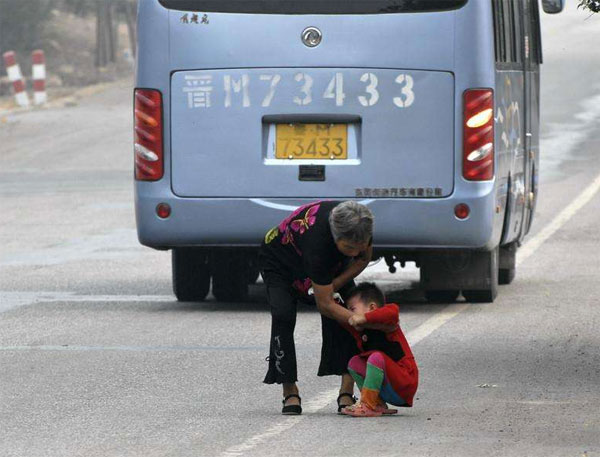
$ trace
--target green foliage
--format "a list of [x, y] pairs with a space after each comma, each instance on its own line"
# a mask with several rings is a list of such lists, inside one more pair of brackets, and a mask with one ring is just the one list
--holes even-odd
[[[115, 27], [118, 22], [125, 22], [135, 16], [135, 10], [136, 0], [0, 0], [0, 55], [9, 50], [16, 51], [21, 63], [29, 60], [31, 52], [35, 49], [41, 48], [49, 52], [52, 47], [47, 45], [49, 41], [61, 41], [56, 38], [55, 24], [53, 27], [53, 20], [59, 15], [65, 13], [92, 19], [99, 14], [100, 6], [110, 4], [113, 8], [113, 23]], [[3, 61], [0, 56], [0, 77], [5, 74]], [[24, 73], [28, 73], [28, 65], [21, 65]]]
[[86, 16], [96, 14], [97, 10], [97, 5], [99, 1], [111, 2], [118, 14], [124, 14], [128, 4], [131, 5], [136, 3], [136, 0], [62, 0], [62, 9], [79, 16]]
[[62, 6], [64, 10], [71, 13], [82, 17], [96, 13], [96, 5], [97, 1], [93, 0], [63, 0], [63, 4]]
[[596, 13], [600, 12], [600, 0], [580, 0], [580, 2], [578, 6], [579, 8], [583, 8], [584, 10], [588, 10], [593, 12]]

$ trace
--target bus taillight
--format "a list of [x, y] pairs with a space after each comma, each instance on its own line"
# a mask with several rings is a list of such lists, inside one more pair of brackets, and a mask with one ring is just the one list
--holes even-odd
[[476, 181], [489, 180], [493, 178], [494, 174], [494, 106], [493, 89], [472, 89], [464, 92], [464, 114], [463, 137], [463, 175], [465, 179]]
[[134, 95], [134, 132], [135, 176], [136, 180], [155, 181], [163, 177], [163, 154], [162, 131], [162, 99], [161, 94], [158, 90], [148, 89], [136, 89]]

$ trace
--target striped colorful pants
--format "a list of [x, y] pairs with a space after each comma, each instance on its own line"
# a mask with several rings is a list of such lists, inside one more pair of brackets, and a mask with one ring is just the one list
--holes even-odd
[[361, 402], [366, 403], [369, 407], [374, 408], [383, 401], [396, 406], [412, 406], [412, 401], [417, 385], [416, 373], [411, 372], [379, 350], [358, 355], [352, 358], [348, 365], [348, 370], [354, 379], [361, 392]]

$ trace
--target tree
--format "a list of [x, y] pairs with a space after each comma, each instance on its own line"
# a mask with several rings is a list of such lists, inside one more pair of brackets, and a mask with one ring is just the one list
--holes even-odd
[[116, 61], [118, 48], [117, 37], [117, 29], [120, 21], [124, 21], [127, 25], [130, 44], [132, 52], [135, 56], [136, 34], [135, 12], [137, 0], [63, 0], [62, 6], [67, 11], [80, 16], [85, 16], [96, 15], [96, 40], [95, 63], [97, 67], [103, 67]]
[[97, 41], [96, 58], [95, 62], [97, 67], [103, 67], [110, 63], [116, 62], [117, 50], [117, 33], [115, 21], [113, 19], [115, 14], [113, 2], [102, 1], [96, 3], [96, 35]]
[[29, 56], [32, 50], [42, 46], [44, 34], [55, 2], [51, 0], [23, 0], [19, 1], [9, 0], [0, 0], [0, 54], [10, 50], [16, 51], [18, 54]]
[[120, 0], [117, 6], [117, 12], [122, 15], [125, 19], [128, 29], [128, 33], [130, 44], [131, 50], [134, 57], [136, 54], [137, 31], [136, 30], [136, 0]]
[[600, 11], [600, 0], [580, 0], [578, 7], [591, 11], [595, 13], [599, 13]]
[[106, 66], [109, 62], [114, 63], [116, 59], [118, 47], [117, 40], [117, 29], [120, 18], [124, 19], [127, 25], [130, 44], [133, 55], [135, 55], [136, 34], [135, 25], [135, 0], [105, 0], [96, 2], [97, 28], [97, 39], [96, 66], [101, 67]]

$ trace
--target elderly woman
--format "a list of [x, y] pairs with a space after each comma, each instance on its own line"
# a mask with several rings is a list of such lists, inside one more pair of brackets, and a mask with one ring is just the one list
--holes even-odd
[[311, 203], [300, 208], [267, 233], [260, 251], [260, 267], [262, 276], [266, 285], [272, 318], [269, 365], [264, 382], [268, 384], [283, 384], [283, 415], [301, 414], [301, 402], [297, 386], [297, 367], [293, 334], [296, 321], [296, 301], [312, 287], [318, 308], [322, 316], [322, 342], [321, 359], [318, 376], [342, 375], [342, 382], [338, 399], [338, 411], [354, 402], [352, 377], [347, 373], [347, 365], [350, 358], [357, 353], [357, 348], [349, 333], [343, 330], [339, 323], [346, 323], [351, 315], [350, 311], [335, 301], [334, 294], [339, 293], [343, 298], [346, 292], [354, 286], [354, 279], [367, 267], [372, 255], [373, 215], [367, 207], [353, 201], [325, 201]]

